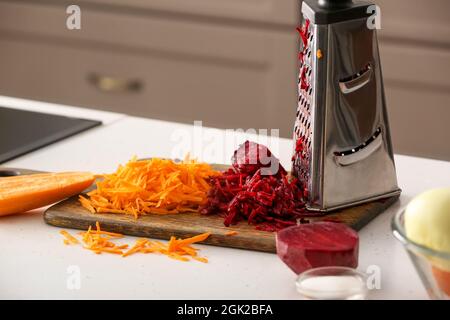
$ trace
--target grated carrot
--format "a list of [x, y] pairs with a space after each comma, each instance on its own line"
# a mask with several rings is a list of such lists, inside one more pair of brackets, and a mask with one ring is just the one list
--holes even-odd
[[125, 257], [132, 254], [137, 252], [145, 246], [148, 241], [149, 240], [144, 239], [140, 239], [136, 241], [136, 242], [131, 249], [130, 249], [126, 252], [121, 255], [124, 257]]
[[204, 263], [208, 263], [208, 259], [203, 257], [194, 257], [192, 258], [196, 260]]
[[66, 231], [65, 230], [61, 230], [60, 232], [61, 236], [62, 234], [65, 238], [64, 242], [66, 245], [71, 244], [79, 244], [79, 242], [76, 238], [71, 235]]
[[176, 247], [181, 247], [206, 240], [210, 235], [210, 233], [204, 233], [190, 238], [184, 239], [173, 240], [175, 243]]
[[[105, 231], [101, 230], [100, 223], [96, 222], [95, 230], [90, 225], [87, 231], [78, 233], [83, 243], [83, 247], [92, 251], [96, 254], [107, 253], [116, 254], [125, 257], [137, 253], [159, 253], [167, 256], [172, 259], [189, 262], [190, 258], [200, 262], [207, 263], [208, 261], [206, 258], [198, 256], [198, 249], [191, 246], [192, 244], [204, 241], [210, 236], [210, 233], [204, 233], [189, 238], [181, 239], [172, 236], [167, 244], [154, 240], [154, 241], [143, 238], [136, 240], [135, 244], [130, 249], [128, 244], [117, 244], [111, 241], [124, 237], [122, 234]], [[66, 231], [63, 230], [59, 233], [64, 236], [63, 240], [65, 244], [79, 244], [80, 242]], [[127, 251], [122, 251], [127, 249]]]
[[209, 164], [198, 162], [187, 157], [183, 162], [177, 163], [171, 160], [155, 158], [150, 160], [137, 160], [135, 156], [126, 165], [120, 165], [115, 173], [102, 175], [103, 180], [97, 182], [97, 188], [87, 194], [88, 198], [80, 195], [79, 200], [82, 206], [92, 213], [115, 213], [132, 215], [137, 219], [140, 215], [151, 214], [172, 214], [198, 211], [199, 207], [207, 202], [207, 194], [210, 188], [209, 178], [220, 174], [220, 172], [213, 170]]
[[185, 256], [189, 256], [194, 259], [204, 263], [208, 261], [206, 258], [201, 258], [197, 256], [197, 250], [189, 245], [191, 244], [203, 241], [207, 239], [210, 235], [210, 233], [205, 233], [190, 238], [184, 239], [176, 239], [176, 237], [172, 236], [169, 241], [168, 244], [164, 244], [158, 241], [152, 241], [144, 239], [137, 240], [134, 246], [129, 250], [121, 256], [125, 257], [135, 253], [153, 253], [157, 252], [168, 256], [171, 258], [182, 261], [189, 261], [189, 259]]
[[80, 233], [80, 234], [85, 245], [85, 248], [95, 252], [95, 253], [99, 254], [103, 252], [117, 254], [123, 254], [122, 249], [126, 248], [122, 246], [118, 246], [114, 243], [108, 240], [112, 238], [121, 238], [122, 236], [121, 234], [108, 232], [101, 230], [99, 222], [97, 220], [96, 225], [96, 230], [92, 230], [91, 226], [89, 226], [88, 230], [85, 232]]
[[229, 231], [224, 234], [227, 236], [234, 236], [238, 234], [238, 232], [236, 231]]

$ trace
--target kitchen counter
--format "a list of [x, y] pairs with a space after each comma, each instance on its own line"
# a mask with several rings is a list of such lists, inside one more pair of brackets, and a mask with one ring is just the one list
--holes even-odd
[[[202, 255], [208, 257], [211, 262], [204, 264], [193, 261], [185, 263], [157, 255], [135, 255], [123, 259], [116, 256], [106, 254], [99, 256], [78, 247], [65, 246], [57, 228], [44, 224], [42, 216], [44, 208], [29, 213], [0, 218], [0, 299], [39, 299], [299, 299], [294, 286], [295, 275], [273, 254], [199, 245]], [[202, 160], [214, 162], [228, 162], [234, 145], [244, 141], [245, 135], [235, 133], [226, 145], [228, 150], [202, 155], [189, 146], [190, 140], [183, 140], [193, 132], [193, 126], [132, 117], [122, 115], [4, 97], [0, 97], [0, 105], [102, 120], [104, 125], [56, 143], [6, 163], [2, 166], [50, 171], [89, 170], [96, 172], [110, 172], [134, 155], [141, 157], [173, 157], [190, 149], [193, 156], [201, 156]], [[450, 163], [433, 160], [396, 155], [399, 184], [403, 190], [400, 200], [361, 231], [360, 258], [360, 270], [365, 271], [370, 267], [377, 266], [381, 276], [381, 288], [370, 291], [372, 299], [425, 299], [427, 295], [404, 249], [392, 236], [390, 226], [391, 216], [419, 193], [431, 188], [448, 186], [450, 179]], [[291, 140], [274, 138], [269, 145], [280, 158], [283, 165], [289, 167]], [[210, 141], [216, 141], [226, 136], [223, 130], [203, 128], [203, 136]], [[71, 266], [76, 266], [80, 272], [81, 280], [79, 289], [66, 285], [70, 278]], [[135, 238], [127, 237], [130, 244]]]

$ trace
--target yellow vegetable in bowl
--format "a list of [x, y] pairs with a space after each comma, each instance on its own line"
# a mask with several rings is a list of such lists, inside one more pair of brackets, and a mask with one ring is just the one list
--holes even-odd
[[405, 212], [405, 228], [407, 236], [410, 240], [434, 250], [444, 252], [450, 253], [450, 187], [443, 189], [436, 189], [425, 192], [414, 199], [409, 203]]
[[436, 252], [444, 253], [444, 256], [440, 255], [435, 255], [428, 257], [434, 278], [437, 284], [443, 292], [450, 296], [450, 258], [446, 258], [445, 254], [450, 255], [450, 188], [438, 189], [428, 191], [420, 195], [411, 201], [405, 210], [404, 221], [406, 234], [409, 239]]

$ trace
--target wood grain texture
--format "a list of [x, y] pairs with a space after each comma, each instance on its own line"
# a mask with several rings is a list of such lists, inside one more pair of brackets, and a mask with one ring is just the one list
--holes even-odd
[[[94, 226], [97, 220], [105, 230], [135, 236], [169, 240], [170, 236], [189, 237], [206, 232], [211, 232], [211, 236], [203, 243], [212, 245], [276, 253], [275, 240], [275, 234], [256, 230], [255, 227], [242, 222], [232, 227], [224, 227], [223, 218], [216, 216], [208, 216], [190, 213], [173, 215], [151, 215], [143, 216], [138, 219], [128, 215], [110, 214], [91, 214], [79, 204], [77, 197], [72, 197], [49, 208], [44, 215], [45, 222], [51, 225], [66, 228], [72, 228], [85, 230], [90, 226]], [[326, 219], [343, 222], [355, 229], [360, 230], [398, 199], [394, 197], [383, 201], [379, 201], [339, 211], [311, 220], [318, 221]], [[237, 235], [231, 236], [225, 235], [230, 231], [236, 231]]]
[[[58, 203], [49, 208], [44, 214], [44, 219], [47, 224], [59, 227], [86, 230], [90, 226], [95, 226], [95, 221], [99, 222], [104, 230], [135, 236], [168, 240], [170, 236], [183, 237], [188, 237], [209, 231], [212, 235], [203, 243], [211, 245], [267, 252], [276, 253], [275, 241], [275, 234], [256, 230], [255, 227], [243, 222], [231, 227], [224, 227], [222, 218], [218, 216], [207, 216], [196, 213], [190, 213], [171, 215], [151, 215], [143, 216], [137, 219], [131, 216], [118, 214], [92, 214], [82, 207], [78, 201], [78, 195]], [[396, 201], [399, 197], [394, 197], [338, 211], [316, 218], [307, 218], [312, 221], [329, 220], [342, 222], [357, 230], [361, 229]], [[29, 174], [38, 173], [37, 171], [0, 167], [0, 180], [2, 172], [17, 172], [21, 174]], [[219, 165], [212, 165], [218, 170], [223, 170], [227, 166]], [[236, 231], [237, 235], [229, 236], [225, 235], [230, 231]]]

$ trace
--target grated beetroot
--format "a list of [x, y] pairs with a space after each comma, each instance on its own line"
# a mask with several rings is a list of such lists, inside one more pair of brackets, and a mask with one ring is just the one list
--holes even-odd
[[[310, 216], [310, 212], [306, 211], [304, 202], [302, 201], [303, 193], [296, 178], [289, 181], [287, 172], [281, 165], [276, 157], [264, 146], [247, 141], [234, 153], [232, 167], [218, 176], [211, 178], [212, 187], [209, 192], [207, 205], [202, 210], [203, 214], [219, 214], [223, 216], [225, 226], [235, 225], [240, 221], [246, 221], [250, 224], [255, 225], [258, 230], [274, 232], [297, 224], [297, 220]], [[262, 154], [268, 158], [261, 159]], [[267, 162], [270, 158], [271, 164]]]

